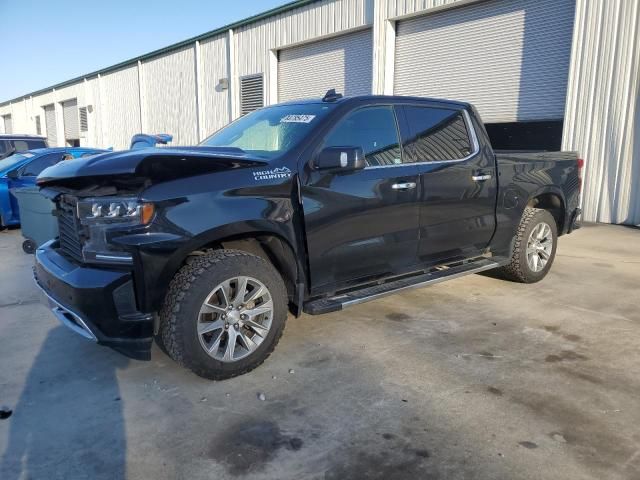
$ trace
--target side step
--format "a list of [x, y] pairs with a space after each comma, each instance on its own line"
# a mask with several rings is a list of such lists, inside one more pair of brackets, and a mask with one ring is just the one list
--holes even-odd
[[498, 257], [481, 258], [453, 266], [448, 266], [439, 267], [428, 272], [387, 282], [340, 294], [330, 297], [326, 297], [308, 302], [304, 305], [304, 312], [315, 315], [338, 311], [348, 306], [366, 302], [402, 291], [434, 284], [471, 274], [480, 272], [498, 267], [504, 264], [508, 260]]

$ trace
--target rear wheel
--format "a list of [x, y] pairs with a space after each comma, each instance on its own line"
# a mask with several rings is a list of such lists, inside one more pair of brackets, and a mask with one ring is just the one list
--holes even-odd
[[517, 231], [510, 263], [498, 270], [505, 278], [522, 283], [532, 283], [542, 280], [546, 275], [552, 266], [555, 256], [557, 244], [557, 227], [554, 217], [546, 210], [527, 207], [524, 212]]
[[172, 358], [202, 377], [217, 380], [229, 378], [248, 372], [262, 363], [273, 351], [283, 331], [287, 315], [287, 299], [285, 286], [280, 276], [273, 266], [262, 258], [245, 252], [233, 250], [212, 250], [203, 255], [192, 258], [176, 275], [172, 281], [160, 315], [160, 342]]

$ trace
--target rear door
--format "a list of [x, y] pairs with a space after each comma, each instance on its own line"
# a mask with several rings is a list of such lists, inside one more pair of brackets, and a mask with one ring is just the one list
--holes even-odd
[[497, 184], [494, 156], [490, 149], [486, 151], [481, 150], [470, 115], [462, 109], [422, 105], [406, 105], [402, 108], [409, 136], [405, 141], [405, 150], [418, 169], [420, 182], [419, 214], [420, 220], [420, 234], [418, 257], [421, 262], [433, 263], [467, 257], [477, 254], [487, 247], [495, 229], [495, 208]]
[[415, 264], [418, 241], [418, 215], [417, 192], [418, 172], [415, 164], [404, 163], [405, 157], [400, 144], [395, 108], [389, 105], [373, 105], [353, 110], [342, 117], [324, 139], [322, 148], [334, 146], [360, 146], [365, 153], [366, 167], [361, 170], [340, 173], [312, 170], [301, 187], [312, 290], [315, 294], [403, 271]]

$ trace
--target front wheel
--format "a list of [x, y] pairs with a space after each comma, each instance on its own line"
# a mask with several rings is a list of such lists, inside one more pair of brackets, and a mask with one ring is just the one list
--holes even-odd
[[287, 295], [283, 280], [273, 266], [261, 257], [237, 250], [212, 250], [203, 255], [193, 257], [176, 275], [171, 283], [160, 314], [160, 324], [159, 339], [166, 352], [175, 360], [190, 369], [199, 376], [215, 380], [227, 379], [250, 371], [260, 365], [273, 351], [282, 334], [287, 316]]
[[523, 283], [534, 283], [543, 279], [551, 268], [555, 257], [557, 242], [557, 227], [554, 217], [546, 210], [527, 207], [524, 212], [517, 231], [510, 263], [497, 271], [508, 279]]

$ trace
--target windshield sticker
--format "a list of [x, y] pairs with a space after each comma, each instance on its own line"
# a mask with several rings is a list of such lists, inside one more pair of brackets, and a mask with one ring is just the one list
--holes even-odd
[[287, 115], [281, 119], [281, 123], [309, 123], [317, 116], [313, 115], [309, 115], [301, 114], [297, 115], [295, 114]]
[[282, 167], [280, 168], [276, 168], [269, 170], [262, 170], [253, 172], [254, 180], [259, 181], [274, 179], [280, 179], [287, 178], [291, 177], [291, 170], [287, 167]]

